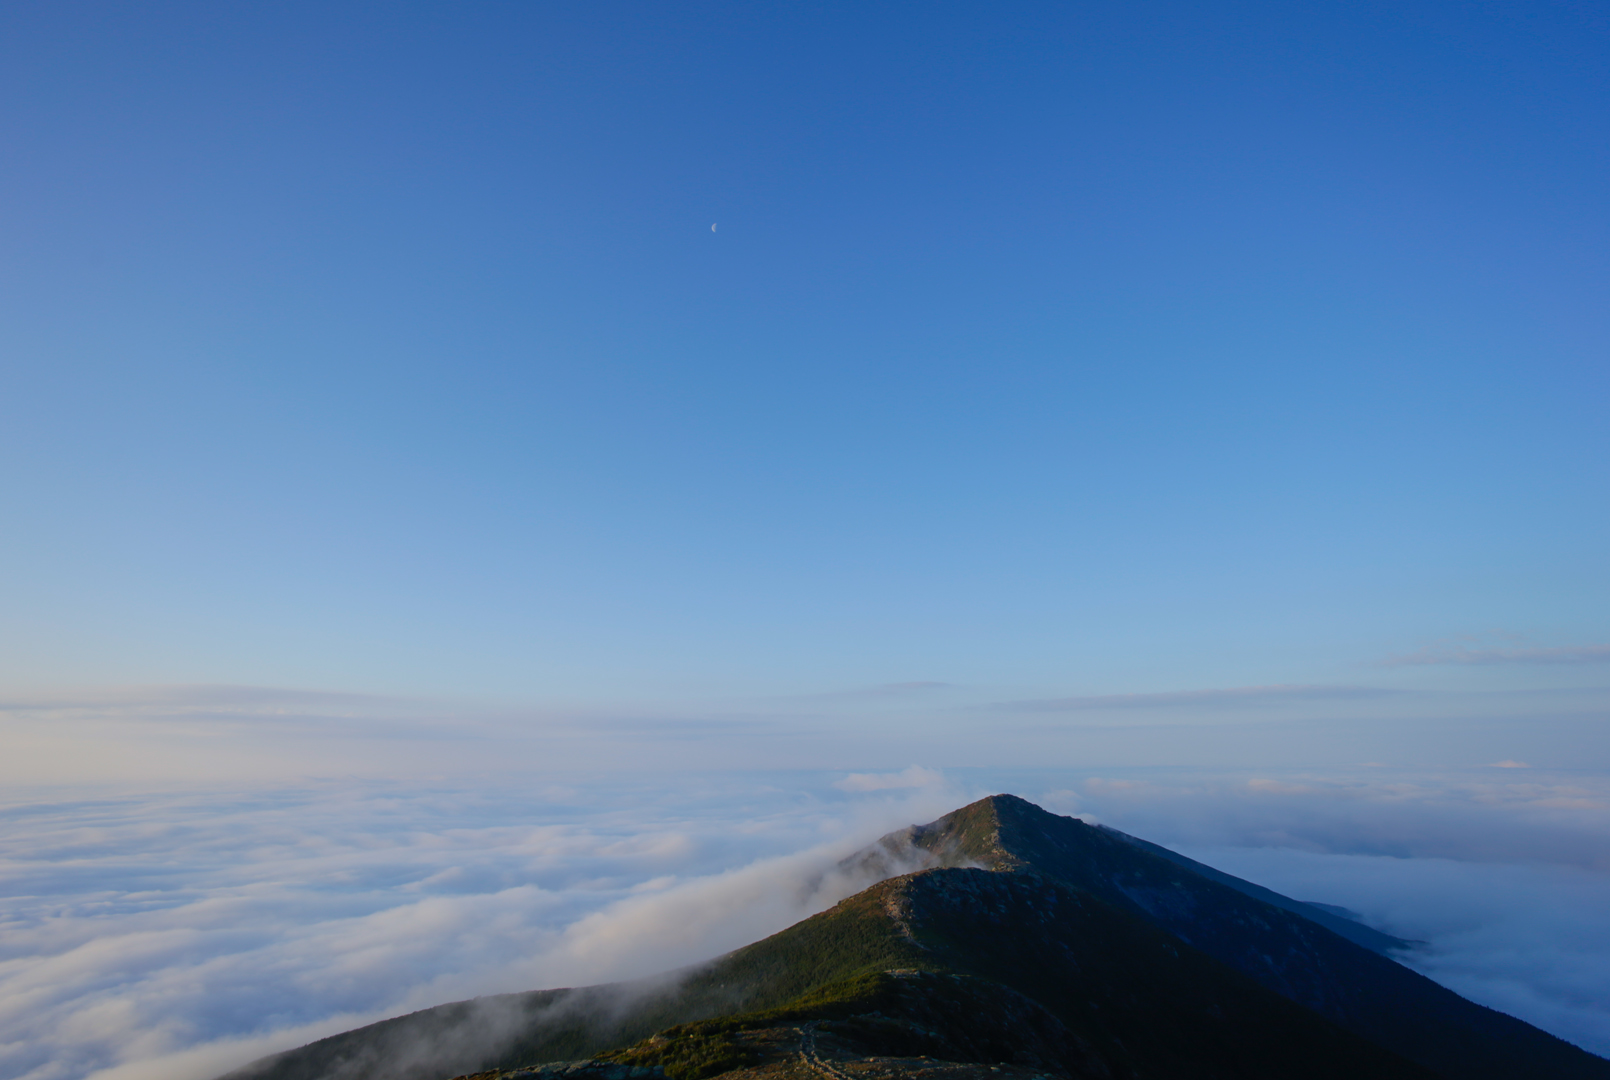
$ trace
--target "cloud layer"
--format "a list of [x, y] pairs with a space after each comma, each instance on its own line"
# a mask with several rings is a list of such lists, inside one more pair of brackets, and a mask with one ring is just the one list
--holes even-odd
[[232, 796], [205, 794], [18, 802], [3, 809], [8, 825], [0, 865], [5, 904], [0, 929], [0, 1074], [34, 1080], [176, 1078], [202, 1080], [265, 1053], [418, 1007], [476, 995], [649, 975], [710, 957], [775, 931], [869, 883], [834, 872], [835, 860], [886, 830], [940, 813], [958, 798], [935, 789], [902, 789], [900, 800], [799, 801], [744, 781], [683, 779], [679, 789], [624, 792], [604, 779], [581, 788], [520, 790], [325, 787]]
[[[947, 703], [918, 730], [931, 762], [980, 760], [972, 769], [908, 765], [911, 740], [885, 724], [894, 752], [804, 715], [716, 715], [694, 725], [658, 716], [464, 713], [440, 704], [216, 687], [9, 703], [0, 712], [11, 799], [0, 811], [0, 1074], [34, 1080], [204, 1080], [254, 1057], [383, 1017], [466, 996], [643, 976], [700, 960], [772, 932], [863, 884], [827, 872], [840, 855], [887, 830], [930, 819], [977, 796], [1003, 790], [1185, 850], [1287, 892], [1355, 908], [1392, 932], [1432, 943], [1418, 964], [1463, 992], [1602, 1051], [1610, 1022], [1603, 885], [1610, 866], [1610, 772], [1545, 767], [1604, 741], [1601, 723], [1573, 697], [1567, 721], [1528, 724], [1525, 740], [1497, 721], [1443, 720], [1417, 729], [1426, 747], [1451, 746], [1474, 764], [1467, 768], [1281, 767], [1282, 755], [1327, 745], [1360, 761], [1377, 749], [1371, 723], [1404, 744], [1403, 727], [1388, 716], [1320, 729], [1280, 716], [1286, 707], [1394, 709], [1396, 698], [1282, 687], [1111, 699], [1079, 712], [1093, 727], [1023, 726], [1025, 711], [991, 716]], [[1213, 760], [1213, 748], [1244, 763], [1233, 769], [1101, 765], [1102, 757]], [[829, 757], [860, 768], [744, 771], [746, 755], [773, 762], [786, 749], [807, 763]], [[22, 787], [25, 770], [100, 780], [96, 786]], [[1253, 748], [1278, 744], [1288, 749], [1248, 772]], [[1258, 720], [1211, 720], [1242, 706], [1256, 704]], [[1000, 767], [1000, 760], [1046, 762], [1037, 769]], [[1461, 889], [1486, 896], [1485, 906], [1461, 901]], [[1109, 723], [1103, 708], [1141, 721]]]

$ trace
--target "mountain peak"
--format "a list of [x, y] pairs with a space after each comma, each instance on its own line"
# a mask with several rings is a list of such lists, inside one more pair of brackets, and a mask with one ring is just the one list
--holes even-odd
[[[1064, 846], [1070, 840], [1077, 846], [1105, 844], [1100, 831], [1075, 818], [1061, 817], [1013, 794], [994, 794], [956, 810], [927, 825], [915, 826], [905, 832], [904, 838], [919, 849], [925, 850], [938, 866], [973, 866], [1000, 872], [1038, 871], [1058, 876], [1052, 867], [1036, 865], [1049, 857], [1056, 860], [1047, 845]], [[1053, 836], [1064, 838], [1064, 845], [1056, 845]]]

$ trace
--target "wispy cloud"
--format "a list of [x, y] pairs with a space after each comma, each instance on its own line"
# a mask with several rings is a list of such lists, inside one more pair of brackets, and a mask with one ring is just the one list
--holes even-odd
[[1127, 831], [1170, 845], [1286, 847], [1337, 854], [1510, 863], [1551, 863], [1610, 872], [1610, 778], [1602, 774], [1484, 766], [1448, 772], [1424, 772], [1360, 766], [1360, 771], [1242, 772], [1181, 774], [1151, 770], [1087, 773], [1078, 784], [1053, 790], [1061, 812], [1082, 811]]
[[128, 712], [141, 709], [182, 710], [270, 715], [286, 711], [361, 714], [383, 709], [391, 713], [401, 709], [416, 711], [424, 704], [418, 700], [394, 696], [323, 690], [224, 684], [173, 684], [106, 687], [98, 690], [52, 694], [16, 695], [0, 702], [0, 713], [55, 713], [114, 708]]
[[860, 793], [876, 791], [929, 788], [940, 789], [945, 785], [945, 776], [939, 771], [914, 765], [902, 771], [889, 773], [853, 773], [833, 783], [833, 787], [845, 792]]
[[1387, 667], [1430, 665], [1492, 665], [1515, 664], [1575, 665], [1610, 663], [1610, 644], [1538, 648], [1473, 648], [1465, 646], [1429, 646], [1408, 654], [1392, 657], [1382, 662]]
[[1303, 701], [1345, 700], [1384, 697], [1402, 693], [1396, 690], [1372, 687], [1321, 685], [1276, 685], [1150, 693], [1060, 697], [999, 702], [978, 708], [1022, 712], [1096, 711], [1118, 709], [1143, 709], [1222, 705], [1235, 706]]
[[931, 694], [937, 691], [955, 689], [954, 684], [941, 681], [922, 680], [886, 683], [854, 688], [784, 696], [779, 700], [803, 702], [849, 702], [896, 698], [906, 698]]

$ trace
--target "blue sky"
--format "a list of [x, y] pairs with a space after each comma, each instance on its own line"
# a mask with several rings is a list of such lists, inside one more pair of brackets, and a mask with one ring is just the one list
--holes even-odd
[[13, 687], [233, 684], [576, 703], [823, 692], [928, 680], [1029, 697], [1403, 679], [1507, 688], [1602, 681], [1599, 663], [1375, 667], [1424, 648], [1573, 649], [1608, 641], [1605, 482], [1610, 26], [1593, 5], [1274, 5], [471, 5], [10, 5], [1, 17], [0, 366], [4, 680]]

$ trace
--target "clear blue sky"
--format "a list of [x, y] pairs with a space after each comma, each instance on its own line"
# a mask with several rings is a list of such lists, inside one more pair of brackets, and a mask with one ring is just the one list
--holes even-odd
[[[536, 701], [805, 693], [923, 680], [1023, 694], [1101, 694], [1434, 677], [1500, 687], [1604, 682], [1595, 647], [1609, 641], [1610, 19], [1599, 4], [1344, 3], [1298, 4], [9, 4], [0, 13], [0, 675], [5, 687], [220, 683]], [[1467, 655], [1495, 662], [1377, 668], [1387, 657]]]

